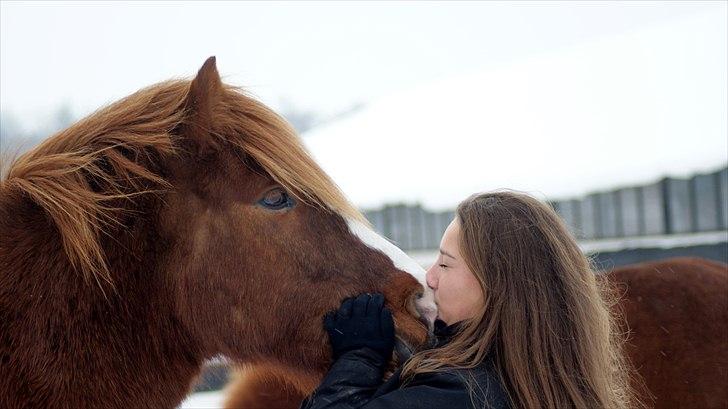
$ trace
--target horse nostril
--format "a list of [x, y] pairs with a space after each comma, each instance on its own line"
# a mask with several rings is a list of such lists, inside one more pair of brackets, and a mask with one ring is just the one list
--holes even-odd
[[407, 302], [407, 308], [408, 312], [421, 321], [428, 329], [432, 329], [434, 325], [434, 321], [437, 315], [436, 305], [435, 305], [431, 290], [428, 292], [427, 288], [423, 291], [419, 291], [412, 293]]

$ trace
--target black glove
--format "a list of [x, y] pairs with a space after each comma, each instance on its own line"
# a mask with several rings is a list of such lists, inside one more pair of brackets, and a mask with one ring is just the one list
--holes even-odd
[[394, 323], [391, 312], [384, 305], [384, 296], [380, 294], [362, 294], [355, 298], [348, 298], [343, 301], [338, 311], [331, 311], [324, 317], [324, 326], [328, 333], [333, 352], [334, 359], [338, 359], [342, 355], [349, 351], [366, 347], [376, 352], [382, 359], [383, 364], [389, 361], [392, 355], [395, 339]]

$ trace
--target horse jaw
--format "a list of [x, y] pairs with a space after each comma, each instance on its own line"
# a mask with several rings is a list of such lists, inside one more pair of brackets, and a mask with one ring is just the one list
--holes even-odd
[[361, 222], [351, 219], [347, 220], [350, 231], [369, 247], [380, 251], [389, 257], [392, 261], [397, 269], [407, 272], [417, 279], [424, 289], [422, 296], [415, 301], [416, 308], [420, 315], [426, 319], [429, 328], [432, 329], [437, 313], [437, 309], [434, 298], [434, 293], [429, 287], [426, 282], [425, 271], [418, 263], [408, 256], [399, 248]]

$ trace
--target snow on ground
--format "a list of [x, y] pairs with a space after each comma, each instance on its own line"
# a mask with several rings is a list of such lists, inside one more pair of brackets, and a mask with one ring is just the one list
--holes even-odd
[[728, 93], [725, 24], [721, 15], [700, 15], [610, 37], [601, 38], [557, 51], [491, 68], [483, 72], [443, 80], [370, 103], [361, 110], [305, 133], [304, 141], [314, 156], [357, 206], [371, 208], [394, 202], [419, 202], [432, 209], [450, 208], [473, 192], [501, 188], [511, 188], [530, 192], [541, 198], [560, 199], [631, 184], [645, 184], [666, 175], [680, 176], [716, 169], [728, 162]]
[[192, 394], [177, 407], [180, 409], [218, 409], [223, 407], [224, 399], [224, 393], [221, 391], [215, 391], [211, 392], [201, 392]]

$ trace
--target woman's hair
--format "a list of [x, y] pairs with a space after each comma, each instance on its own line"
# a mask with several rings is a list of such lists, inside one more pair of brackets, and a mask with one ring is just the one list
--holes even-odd
[[632, 397], [628, 385], [629, 371], [621, 349], [623, 341], [613, 314], [613, 298], [605, 280], [597, 280], [588, 260], [581, 252], [575, 240], [557, 214], [547, 205], [527, 195], [510, 191], [498, 191], [473, 195], [458, 206], [456, 215], [460, 225], [459, 247], [465, 262], [480, 284], [484, 295], [483, 305], [474, 318], [464, 321], [451, 341], [442, 347], [417, 353], [404, 365], [402, 376], [406, 383], [416, 374], [458, 368], [465, 369], [479, 366], [488, 355], [514, 408], [624, 408], [630, 406]]

